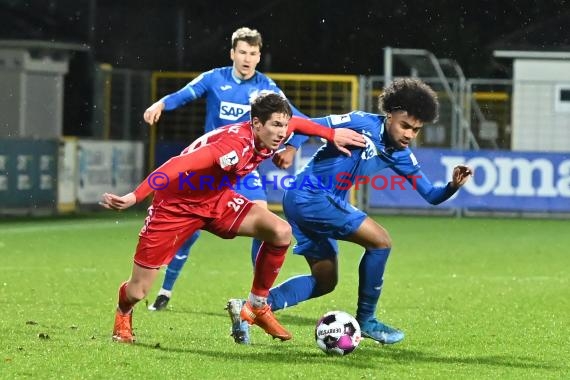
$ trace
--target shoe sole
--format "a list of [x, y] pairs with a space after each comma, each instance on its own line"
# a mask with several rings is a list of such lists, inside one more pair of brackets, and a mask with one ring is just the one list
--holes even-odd
[[225, 310], [227, 310], [229, 315], [232, 322], [232, 331], [229, 335], [233, 337], [235, 344], [250, 344], [248, 334], [244, 331], [239, 328], [239, 326], [236, 330], [236, 325], [240, 326], [243, 321], [240, 316], [241, 308], [239, 308], [239, 312], [236, 313], [235, 310], [232, 306], [233, 303], [231, 301], [226, 304]]
[[400, 342], [405, 338], [403, 337], [397, 341], [391, 342], [383, 341], [379, 340], [368, 334], [363, 331], [361, 331], [361, 334], [363, 338], [367, 338], [373, 340], [378, 343], [384, 345], [388, 345], [395, 344]]

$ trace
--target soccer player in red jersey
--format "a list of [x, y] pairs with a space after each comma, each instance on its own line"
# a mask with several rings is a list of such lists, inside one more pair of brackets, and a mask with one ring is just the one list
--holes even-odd
[[216, 129], [196, 140], [178, 156], [172, 158], [149, 175], [134, 191], [123, 196], [105, 193], [101, 205], [109, 209], [122, 210], [130, 207], [154, 193], [154, 197], [143, 226], [140, 232], [131, 278], [120, 286], [112, 340], [128, 343], [135, 341], [132, 331], [132, 313], [134, 305], [147, 295], [162, 265], [168, 264], [177, 250], [197, 229], [206, 230], [223, 238], [230, 239], [238, 235], [258, 238], [263, 241], [256, 263], [250, 295], [241, 312], [241, 318], [260, 327], [271, 336], [284, 340], [290, 339], [291, 335], [275, 318], [267, 301], [267, 297], [281, 267], [292, 236], [291, 228], [287, 222], [235, 192], [233, 188], [238, 178], [252, 172], [264, 159], [271, 158], [284, 139], [293, 132], [325, 138], [345, 154], [350, 155], [347, 145], [365, 147], [363, 136], [349, 129], [331, 129], [320, 126], [308, 120], [295, 117], [291, 119], [292, 111], [286, 99], [276, 93], [262, 94], [254, 100], [251, 106], [251, 120]]

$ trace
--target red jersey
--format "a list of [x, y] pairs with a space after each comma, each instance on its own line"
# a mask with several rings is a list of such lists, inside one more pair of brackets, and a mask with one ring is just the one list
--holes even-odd
[[[218, 128], [197, 139], [178, 156], [172, 158], [148, 176], [136, 189], [134, 193], [138, 203], [154, 190], [153, 204], [176, 213], [189, 213], [216, 218], [220, 213], [218, 203], [224, 192], [233, 190], [238, 178], [247, 175], [258, 167], [262, 161], [273, 156], [274, 151], [267, 149], [260, 149], [255, 146], [255, 138], [250, 121]], [[334, 130], [319, 125], [309, 120], [294, 117], [289, 122], [287, 136], [295, 131], [308, 135], [320, 136], [330, 141], [334, 139]]]

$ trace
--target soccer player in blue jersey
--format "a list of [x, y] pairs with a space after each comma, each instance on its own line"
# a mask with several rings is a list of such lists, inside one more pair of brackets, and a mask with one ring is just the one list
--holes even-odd
[[[144, 120], [151, 125], [159, 120], [163, 111], [171, 111], [199, 98], [206, 98], [206, 111], [205, 132], [230, 124], [249, 120], [250, 100], [254, 98], [261, 92], [267, 91], [278, 93], [284, 96], [282, 91], [270, 78], [255, 69], [261, 58], [262, 38], [259, 31], [244, 27], [236, 30], [231, 37], [232, 47], [230, 51], [230, 57], [233, 62], [233, 66], [217, 68], [201, 74], [177, 92], [168, 95], [159, 100], [147, 109], [144, 114]], [[199, 237], [199, 230], [182, 246], [168, 266], [163, 284], [154, 303], [149, 306], [149, 310], [160, 310], [166, 307], [171, 297], [174, 284], [188, 256], [191, 247]], [[265, 191], [261, 186], [259, 172], [255, 171], [242, 179], [243, 185], [238, 187], [238, 192], [262, 207], [267, 208], [267, 200]], [[254, 240], [251, 248], [252, 260], [256, 257], [261, 241]], [[293, 115], [306, 117], [293, 107]]]
[[[427, 202], [436, 205], [450, 198], [468, 179], [472, 172], [466, 165], [455, 166], [450, 182], [443, 186], [433, 185], [422, 171], [418, 162], [408, 146], [415, 139], [425, 123], [433, 122], [438, 116], [438, 99], [432, 89], [419, 79], [397, 79], [387, 87], [379, 98], [379, 108], [384, 115], [356, 111], [343, 115], [333, 115], [312, 120], [320, 124], [334, 128], [350, 128], [361, 133], [366, 139], [366, 148], [354, 148], [350, 157], [342, 155], [330, 144], [324, 145], [300, 171], [285, 192], [283, 205], [286, 218], [291, 225], [297, 242], [293, 252], [306, 258], [312, 274], [292, 277], [271, 290], [268, 302], [274, 311], [293, 306], [301, 302], [332, 292], [338, 281], [338, 240], [350, 241], [363, 247], [364, 251], [359, 264], [359, 282], [356, 315], [364, 336], [384, 344], [393, 344], [404, 339], [404, 333], [379, 321], [376, 317], [376, 309], [383, 285], [383, 276], [391, 248], [391, 239], [387, 231], [366, 214], [349, 203], [347, 197], [349, 188], [356, 181], [372, 177], [384, 168], [391, 168], [400, 179], [406, 178]], [[295, 137], [289, 144], [299, 144]]]

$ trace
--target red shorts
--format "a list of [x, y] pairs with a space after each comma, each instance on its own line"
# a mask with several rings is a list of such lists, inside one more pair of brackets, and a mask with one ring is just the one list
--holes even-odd
[[155, 203], [148, 210], [148, 215], [139, 234], [139, 240], [134, 258], [135, 263], [146, 268], [158, 268], [169, 263], [183, 243], [188, 239], [198, 230], [205, 230], [225, 239], [231, 239], [235, 237], [241, 224], [254, 203], [233, 191], [226, 191], [218, 201], [217, 211], [220, 213], [214, 217], [207, 217], [186, 212], [174, 212]]

